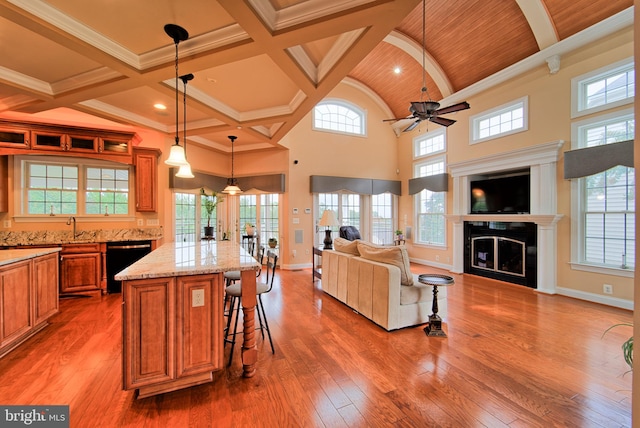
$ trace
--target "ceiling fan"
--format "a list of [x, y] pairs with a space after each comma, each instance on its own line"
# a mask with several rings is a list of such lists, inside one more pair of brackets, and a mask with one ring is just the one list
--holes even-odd
[[[425, 22], [426, 8], [426, 0], [423, 0], [422, 21], [423, 26], [422, 30], [422, 62], [423, 78], [420, 101], [411, 102], [409, 109], [411, 115], [406, 117], [400, 118], [387, 119], [382, 121], [397, 121], [407, 119], [415, 119], [410, 125], [403, 130], [404, 133], [412, 130], [421, 122], [425, 120], [447, 127], [455, 123], [455, 120], [440, 117], [440, 115], [456, 112], [470, 108], [470, 105], [465, 101], [446, 107], [440, 108], [440, 103], [433, 100], [429, 96], [426, 84], [426, 70], [425, 66], [426, 48], [426, 26]], [[427, 101], [423, 101], [426, 96]]]

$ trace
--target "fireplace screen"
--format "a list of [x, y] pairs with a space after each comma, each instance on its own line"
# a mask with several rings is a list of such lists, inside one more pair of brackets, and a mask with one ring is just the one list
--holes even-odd
[[474, 237], [471, 240], [472, 267], [480, 269], [525, 277], [525, 257], [526, 243], [521, 241], [505, 237], [491, 236]]

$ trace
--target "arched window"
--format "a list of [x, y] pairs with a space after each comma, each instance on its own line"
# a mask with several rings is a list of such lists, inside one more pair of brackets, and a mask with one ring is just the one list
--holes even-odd
[[345, 101], [337, 100], [326, 100], [317, 104], [313, 111], [313, 130], [321, 130], [358, 135], [362, 136], [366, 135], [366, 116], [365, 111], [352, 104]]

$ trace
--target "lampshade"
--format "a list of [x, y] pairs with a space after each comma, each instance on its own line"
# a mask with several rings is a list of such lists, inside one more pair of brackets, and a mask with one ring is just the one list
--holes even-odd
[[176, 144], [171, 147], [170, 152], [169, 158], [165, 160], [165, 164], [172, 166], [178, 166], [180, 167], [188, 164], [185, 155], [184, 148], [178, 144]]
[[318, 224], [322, 226], [330, 227], [339, 225], [339, 223], [336, 216], [334, 211], [330, 210], [325, 210], [323, 213], [321, 218]]
[[188, 164], [182, 165], [180, 166], [178, 172], [176, 173], [176, 177], [185, 178], [194, 178], [194, 176], [191, 170], [190, 164], [186, 163]]

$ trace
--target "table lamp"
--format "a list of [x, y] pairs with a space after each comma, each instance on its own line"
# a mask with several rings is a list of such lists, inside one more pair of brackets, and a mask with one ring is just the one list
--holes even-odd
[[332, 249], [331, 227], [339, 226], [339, 223], [333, 210], [325, 210], [318, 224], [326, 227], [325, 234], [324, 245], [323, 249], [328, 250]]

